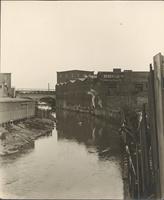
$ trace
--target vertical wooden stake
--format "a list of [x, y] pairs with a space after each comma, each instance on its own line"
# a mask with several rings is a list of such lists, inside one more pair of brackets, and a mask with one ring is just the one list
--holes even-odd
[[163, 103], [163, 66], [163, 57], [160, 53], [155, 56], [154, 57], [154, 76], [155, 96], [156, 108], [155, 106], [156, 114], [157, 133], [158, 142], [159, 158], [159, 164], [160, 182], [160, 198], [163, 199], [164, 199], [164, 124]]

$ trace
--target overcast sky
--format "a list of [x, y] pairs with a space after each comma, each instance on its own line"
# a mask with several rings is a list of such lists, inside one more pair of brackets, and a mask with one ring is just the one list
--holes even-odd
[[49, 81], [51, 89], [55, 87], [56, 81], [56, 71], [76, 69], [100, 71], [101, 70], [107, 71], [117, 67], [125, 69], [142, 70], [149, 70], [149, 65], [152, 61], [153, 56], [159, 52], [164, 53], [164, 2], [160, 1], [148, 1], [144, 2], [140, 1], [133, 2], [103, 1], [102, 2], [96, 1], [48, 1], [2, 1], [1, 36], [2, 43], [1, 44], [2, 55], [1, 64], [2, 72], [12, 72], [12, 85], [18, 88], [47, 88]]

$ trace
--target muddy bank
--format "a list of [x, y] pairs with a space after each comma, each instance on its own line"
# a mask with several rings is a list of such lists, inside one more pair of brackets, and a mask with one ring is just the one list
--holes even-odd
[[34, 145], [34, 141], [39, 137], [50, 134], [52, 130], [54, 127], [54, 121], [44, 118], [30, 118], [32, 119], [27, 119], [24, 121], [17, 123], [8, 125], [6, 128], [0, 127], [0, 155], [2, 156], [19, 152], [27, 148], [35, 146]]

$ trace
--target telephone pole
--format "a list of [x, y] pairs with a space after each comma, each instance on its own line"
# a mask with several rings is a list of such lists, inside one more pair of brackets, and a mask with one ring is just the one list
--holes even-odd
[[48, 92], [50, 89], [50, 84], [48, 82]]

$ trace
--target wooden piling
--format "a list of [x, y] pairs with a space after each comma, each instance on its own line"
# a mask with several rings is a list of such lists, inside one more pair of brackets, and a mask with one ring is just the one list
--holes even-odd
[[163, 99], [164, 101], [163, 94], [163, 79], [164, 75], [163, 71], [164, 69], [164, 65], [163, 60], [164, 62], [164, 56], [160, 55], [162, 54], [160, 53], [155, 56], [154, 57], [154, 81], [155, 101], [156, 123], [157, 134], [158, 144], [159, 162], [159, 167], [160, 185], [160, 199], [164, 199], [164, 113], [163, 115], [164, 108]]
[[156, 107], [155, 94], [155, 90], [154, 81], [155, 83], [154, 75], [154, 71], [151, 64], [150, 65], [150, 71], [148, 85], [149, 86], [148, 91], [148, 95], [149, 113], [149, 118], [150, 130], [149, 128], [150, 133], [151, 147], [152, 161], [153, 179], [152, 185], [156, 198], [160, 199], [160, 182], [159, 165], [159, 161], [158, 144], [157, 130], [156, 113]]

